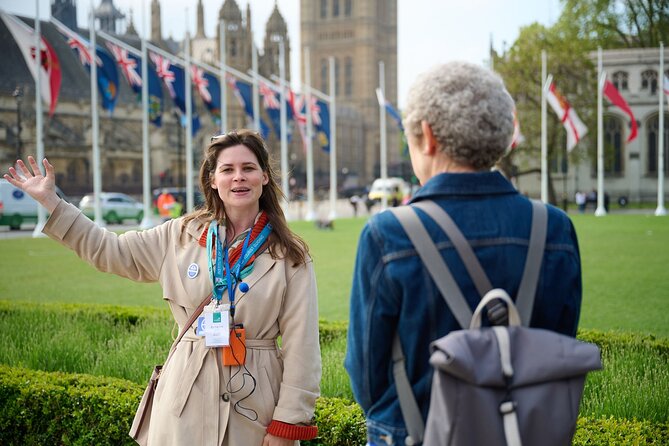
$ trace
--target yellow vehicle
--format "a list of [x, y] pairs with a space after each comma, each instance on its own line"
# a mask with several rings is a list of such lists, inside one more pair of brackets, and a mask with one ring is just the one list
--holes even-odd
[[407, 183], [402, 178], [394, 177], [384, 179], [378, 178], [373, 182], [368, 195], [368, 199], [374, 201], [381, 201], [385, 195], [389, 204], [393, 205], [397, 205], [401, 203], [408, 188]]

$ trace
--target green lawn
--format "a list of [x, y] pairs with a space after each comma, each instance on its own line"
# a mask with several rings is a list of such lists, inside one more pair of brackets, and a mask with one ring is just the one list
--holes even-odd
[[[669, 301], [669, 219], [643, 215], [612, 214], [602, 218], [586, 215], [573, 215], [580, 244], [583, 269], [584, 296], [580, 326], [584, 328], [632, 331], [665, 337], [669, 337], [669, 318], [662, 304]], [[59, 244], [47, 239], [20, 238], [0, 241], [0, 300], [35, 302], [70, 302], [165, 307], [158, 284], [139, 284], [107, 274], [97, 272]], [[308, 242], [315, 265], [319, 291], [320, 315], [327, 320], [346, 320], [353, 265], [358, 237], [365, 218], [336, 220], [334, 230], [319, 230], [310, 222], [293, 222], [290, 226]]]

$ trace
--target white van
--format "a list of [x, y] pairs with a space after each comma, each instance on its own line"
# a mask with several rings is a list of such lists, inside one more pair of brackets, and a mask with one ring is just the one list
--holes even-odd
[[[12, 229], [16, 230], [20, 229], [23, 223], [36, 223], [37, 219], [37, 209], [39, 205], [33, 198], [4, 179], [0, 179], [0, 226], [8, 226]], [[57, 194], [62, 198], [67, 199], [60, 189], [56, 187]]]

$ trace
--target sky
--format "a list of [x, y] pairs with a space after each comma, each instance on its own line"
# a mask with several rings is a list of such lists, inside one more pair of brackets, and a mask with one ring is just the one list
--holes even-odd
[[[407, 90], [417, 75], [435, 65], [452, 60], [462, 60], [482, 64], [487, 62], [490, 43], [498, 51], [508, 48], [517, 38], [520, 28], [535, 22], [551, 26], [559, 16], [561, 9], [560, 0], [398, 0], [398, 86], [399, 108], [403, 106]], [[300, 57], [299, 52], [299, 16], [300, 0], [236, 0], [243, 13], [250, 2], [255, 43], [261, 48], [265, 32], [265, 25], [276, 3], [287, 24], [292, 48], [291, 61], [291, 77], [294, 84], [299, 80]], [[163, 37], [172, 37], [177, 40], [183, 39], [186, 29], [194, 36], [196, 29], [196, 16], [197, 0], [160, 0], [161, 6]], [[38, 3], [41, 20], [49, 20], [51, 0], [0, 0], [0, 8], [7, 12], [34, 18]], [[132, 11], [133, 23], [141, 36], [149, 29], [149, 7], [151, 0], [114, 0], [114, 5], [129, 17]], [[223, 0], [203, 0], [205, 23], [205, 34], [209, 37], [215, 36], [216, 23]], [[88, 28], [87, 15], [92, 3], [96, 8], [102, 0], [77, 1], [78, 26]], [[293, 85], [294, 89], [300, 90], [298, 85]]]

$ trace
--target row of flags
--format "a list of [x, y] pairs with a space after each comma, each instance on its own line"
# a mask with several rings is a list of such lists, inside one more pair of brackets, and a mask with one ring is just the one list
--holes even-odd
[[[106, 41], [104, 46], [96, 44], [95, 59], [97, 67], [97, 82], [103, 109], [112, 114], [119, 95], [119, 70], [140, 101], [143, 78], [141, 74], [141, 52], [136, 54], [111, 42]], [[160, 128], [165, 105], [162, 95], [162, 83], [181, 116], [181, 126], [186, 127], [186, 114], [185, 65], [150, 50], [149, 57], [152, 63], [148, 65], [149, 121]], [[315, 139], [323, 151], [330, 152], [330, 112], [328, 103], [313, 96], [307, 110], [305, 95], [299, 95], [288, 88], [286, 104], [288, 126], [286, 130], [289, 142], [292, 137], [292, 127], [297, 126], [303, 139], [306, 134], [306, 112], [311, 113]], [[50, 117], [54, 113], [58, 100], [61, 81], [60, 63], [57, 54], [45, 38], [41, 36], [41, 81], [43, 101], [48, 105]], [[196, 65], [190, 64], [191, 83], [217, 125], [221, 125], [221, 83], [218, 76]], [[27, 65], [34, 78], [38, 78], [35, 60], [35, 30], [13, 15], [0, 11], [0, 15], [20, 49]], [[280, 120], [280, 87], [271, 82], [260, 80], [258, 84], [263, 107], [271, 123], [271, 127], [260, 118], [260, 133], [267, 139], [272, 131], [280, 140], [282, 131]], [[93, 58], [88, 40], [59, 22], [52, 19], [53, 23], [89, 73]], [[228, 73], [225, 81], [251, 121], [254, 115], [253, 84]], [[200, 118], [196, 111], [194, 100], [192, 95], [192, 133], [196, 133], [201, 127]]]
[[[576, 145], [587, 134], [588, 130], [575, 111], [564, 96], [558, 91], [550, 75], [544, 87], [544, 91], [548, 103], [562, 123], [565, 129], [567, 136], [567, 149], [570, 153]], [[600, 81], [600, 87], [603, 94], [611, 104], [620, 109], [623, 113], [627, 115], [630, 121], [630, 132], [626, 143], [628, 143], [634, 140], [638, 134], [638, 128], [636, 119], [628, 103], [620, 93], [613, 83], [609, 81], [604, 73]], [[662, 87], [669, 103], [669, 77], [663, 76]]]

